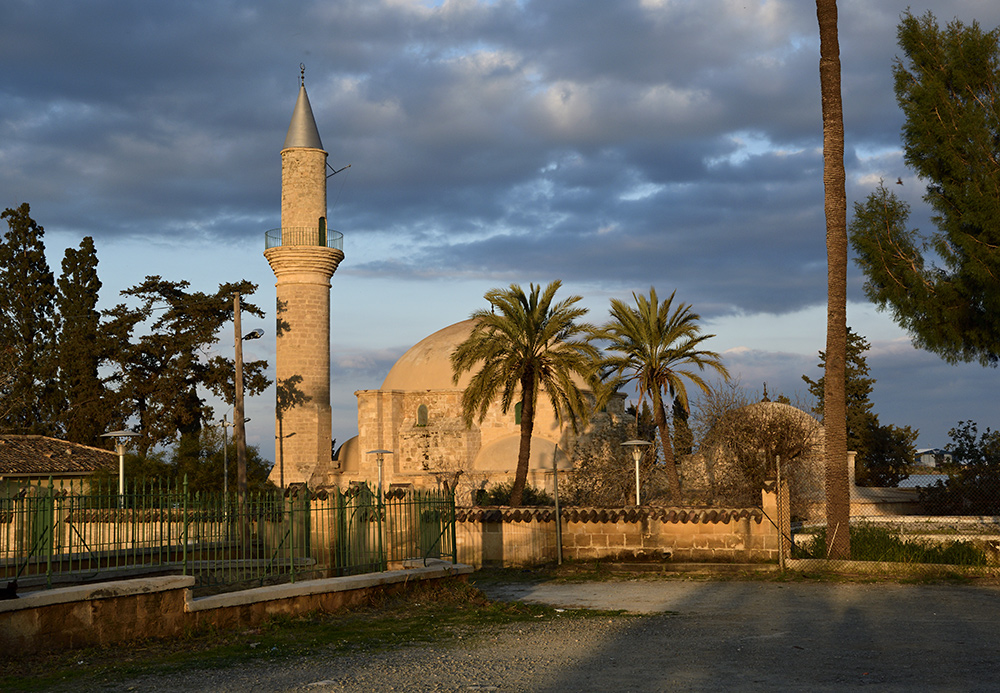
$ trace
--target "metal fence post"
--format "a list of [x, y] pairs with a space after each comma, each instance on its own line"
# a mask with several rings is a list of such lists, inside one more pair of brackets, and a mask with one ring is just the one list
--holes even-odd
[[451, 529], [451, 536], [453, 564], [458, 564], [457, 532], [456, 523], [456, 511], [455, 494], [453, 490], [450, 494], [449, 502]]
[[183, 478], [182, 505], [182, 570], [183, 575], [188, 575], [188, 557], [187, 553], [188, 537], [188, 481], [186, 473]]
[[376, 509], [377, 531], [377, 553], [379, 570], [384, 572], [387, 568], [387, 559], [385, 551], [385, 544], [383, 535], [385, 528], [382, 515], [384, 510], [384, 506], [382, 490], [380, 485], [376, 493]]

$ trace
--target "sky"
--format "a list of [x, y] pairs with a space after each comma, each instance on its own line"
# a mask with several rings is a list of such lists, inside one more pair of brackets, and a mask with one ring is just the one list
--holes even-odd
[[[259, 286], [250, 300], [269, 312], [265, 320], [244, 316], [244, 332], [262, 326], [266, 338], [245, 343], [245, 358], [274, 360], [274, 278], [263, 256], [265, 231], [280, 226], [280, 152], [298, 93], [301, 62], [315, 118], [332, 167], [350, 167], [328, 180], [329, 225], [344, 234], [344, 256], [331, 287], [333, 435], [341, 442], [357, 433], [355, 390], [378, 388], [394, 361], [419, 340], [487, 305], [482, 296], [489, 288], [563, 280], [560, 296], [581, 295], [592, 323], [606, 320], [608, 300], [650, 290], [690, 305], [741, 386], [810, 404], [803, 376], [820, 377], [818, 352], [825, 347], [826, 266], [817, 23], [814, 4], [803, 0], [348, 0], [260, 2], [209, 0], [146, 3], [118, 0], [64, 3], [6, 0], [0, 35], [0, 209], [27, 202], [44, 233], [50, 265], [57, 274], [63, 252], [89, 234], [96, 242], [104, 307], [119, 303], [119, 292], [154, 274], [206, 291], [245, 277]], [[863, 200], [883, 178], [913, 209], [913, 225], [930, 229], [922, 183], [902, 163], [899, 132], [903, 121], [891, 88], [897, 26], [905, 1], [843, 0], [839, 2], [848, 203]], [[996, 371], [973, 364], [954, 366], [912, 347], [908, 336], [865, 300], [861, 271], [850, 265], [848, 323], [869, 340], [874, 409], [882, 422], [919, 428], [919, 447], [944, 447], [950, 428], [963, 419], [997, 428]], [[910, 6], [911, 12], [998, 27], [1000, 6], [995, 0], [939, 0]], [[273, 389], [247, 401], [248, 439], [273, 460]], [[217, 353], [233, 349], [226, 333]]]

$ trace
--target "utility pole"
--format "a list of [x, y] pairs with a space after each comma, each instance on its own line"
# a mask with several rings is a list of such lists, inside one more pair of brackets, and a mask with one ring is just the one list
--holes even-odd
[[237, 452], [237, 466], [238, 498], [241, 504], [244, 502], [247, 490], [246, 449], [246, 442], [244, 410], [243, 366], [241, 322], [240, 292], [235, 292], [234, 297], [235, 356], [235, 381], [234, 422], [234, 440]]

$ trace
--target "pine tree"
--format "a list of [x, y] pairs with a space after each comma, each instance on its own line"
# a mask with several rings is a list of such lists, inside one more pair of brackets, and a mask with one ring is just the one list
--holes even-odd
[[897, 101], [906, 116], [902, 134], [905, 162], [927, 185], [924, 200], [931, 205], [938, 232], [930, 236], [907, 228], [910, 207], [882, 185], [862, 203], [855, 203], [850, 240], [866, 277], [865, 292], [876, 305], [892, 312], [894, 320], [910, 334], [916, 346], [934, 352], [950, 363], [966, 361], [996, 366], [1000, 361], [1000, 196], [1000, 138], [1000, 110], [997, 92], [1000, 87], [1000, 30], [984, 32], [975, 21], [967, 26], [956, 20], [941, 29], [930, 12], [919, 18], [905, 11], [898, 29], [898, 42], [905, 56], [893, 68]]
[[[199, 441], [202, 427], [215, 416], [201, 395], [206, 390], [228, 402], [232, 401], [234, 390], [234, 368], [232, 359], [224, 356], [204, 357], [220, 340], [224, 326], [231, 325], [233, 318], [232, 295], [237, 291], [246, 296], [254, 293], [256, 286], [249, 282], [221, 284], [215, 294], [188, 291], [189, 283], [164, 280], [158, 276], [148, 276], [144, 282], [122, 292], [141, 301], [139, 309], [120, 305], [109, 311], [108, 331], [120, 346], [113, 357], [120, 375], [123, 412], [139, 421], [135, 429], [142, 434], [137, 446], [141, 455], [153, 447], [182, 439]], [[265, 377], [266, 361], [244, 363], [244, 387], [249, 395], [261, 392], [271, 382]], [[243, 311], [263, 318], [263, 312], [251, 303], [243, 303]], [[136, 337], [134, 331], [147, 320], [152, 320], [150, 332]]]
[[[862, 431], [865, 427], [873, 406], [870, 397], [876, 381], [871, 377], [865, 354], [870, 347], [869, 341], [848, 327], [845, 369], [845, 387], [847, 438], [847, 449], [857, 451]], [[808, 384], [809, 391], [816, 399], [816, 403], [812, 410], [819, 418], [823, 419], [825, 399], [825, 375], [814, 381], [803, 374], [801, 379]], [[819, 367], [825, 369], [826, 355], [824, 351], [819, 351]]]
[[[864, 337], [848, 328], [845, 376], [847, 449], [856, 452], [856, 484], [866, 486], [895, 486], [909, 475], [907, 469], [915, 454], [914, 445], [918, 432], [907, 426], [882, 425], [874, 411], [870, 396], [876, 381], [871, 377], [865, 354], [871, 346]], [[825, 375], [815, 382], [803, 374], [802, 378], [809, 386], [809, 391], [817, 399], [812, 411], [822, 419], [825, 407]], [[819, 368], [825, 368], [825, 352], [819, 351]]]
[[0, 245], [0, 344], [10, 350], [8, 363], [13, 367], [9, 376], [0, 380], [0, 413], [4, 414], [0, 430], [13, 433], [59, 435], [61, 428], [55, 418], [61, 409], [57, 379], [55, 346], [57, 330], [57, 318], [55, 310], [55, 283], [44, 254], [44, 229], [31, 218], [28, 202], [14, 209], [7, 208], [0, 216], [9, 226]]

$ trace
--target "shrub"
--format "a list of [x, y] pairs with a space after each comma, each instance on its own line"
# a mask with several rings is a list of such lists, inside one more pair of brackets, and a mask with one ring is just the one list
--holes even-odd
[[[899, 530], [882, 527], [866, 523], [851, 526], [851, 556], [852, 560], [959, 565], [986, 565], [986, 554], [970, 541], [955, 541], [944, 544], [915, 539], [904, 540]], [[815, 534], [812, 542], [808, 545], [795, 547], [794, 558], [825, 558], [826, 532], [825, 526]]]
[[952, 456], [952, 464], [943, 466], [950, 476], [945, 482], [938, 481], [935, 485], [920, 489], [920, 499], [925, 512], [934, 515], [994, 515], [1000, 513], [1000, 431], [992, 431], [988, 428], [979, 436], [976, 422], [964, 421], [949, 432], [952, 441], [947, 447]]
[[[476, 493], [475, 502], [476, 506], [508, 506], [513, 485], [513, 480], [498, 483], [487, 489], [481, 489]], [[526, 484], [522, 496], [522, 507], [537, 507], [554, 505], [554, 500], [545, 491]]]

